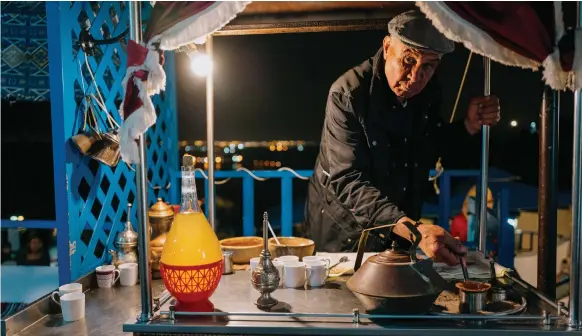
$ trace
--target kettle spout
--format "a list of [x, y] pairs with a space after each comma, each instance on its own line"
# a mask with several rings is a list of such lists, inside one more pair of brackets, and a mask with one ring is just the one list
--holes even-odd
[[117, 252], [114, 250], [109, 250], [109, 253], [112, 257], [112, 262], [111, 264], [115, 266], [118, 264], [118, 259]]

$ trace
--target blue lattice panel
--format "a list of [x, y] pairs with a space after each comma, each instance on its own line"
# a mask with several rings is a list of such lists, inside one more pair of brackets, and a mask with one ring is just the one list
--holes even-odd
[[[46, 13], [58, 16], [59, 27], [60, 59], [62, 66], [62, 102], [53, 102], [53, 108], [61, 103], [65, 114], [60, 122], [64, 123], [66, 162], [68, 228], [69, 235], [71, 278], [75, 279], [91, 271], [97, 266], [111, 260], [107, 252], [112, 247], [117, 233], [123, 229], [123, 224], [127, 219], [127, 204], [135, 201], [136, 192], [134, 167], [130, 167], [122, 161], [115, 167], [111, 168], [79, 153], [69, 140], [73, 135], [77, 134], [83, 123], [83, 96], [87, 93], [95, 93], [98, 87], [108, 110], [119, 124], [121, 120], [118, 110], [123, 96], [122, 80], [125, 74], [127, 38], [113, 44], [99, 46], [99, 51], [88, 59], [90, 68], [96, 78], [95, 85], [85, 64], [85, 55], [78, 45], [78, 37], [82, 29], [87, 29], [95, 39], [106, 39], [120, 34], [128, 28], [128, 2], [61, 2], [48, 4], [59, 8]], [[149, 204], [153, 204], [157, 197], [168, 198], [169, 190], [164, 189], [171, 181], [170, 172], [177, 167], [177, 133], [175, 93], [169, 91], [155, 97], [154, 102], [158, 116], [158, 122], [147, 134], [148, 175], [150, 179]], [[168, 75], [168, 90], [174, 90], [173, 73], [173, 57], [168, 57], [167, 69]], [[101, 130], [108, 129], [103, 113], [99, 119]], [[129, 216], [136, 230], [136, 212], [135, 206]], [[49, 35], [57, 29], [49, 29]], [[142, 2], [147, 7], [149, 2]], [[53, 36], [49, 41], [57, 39]]]

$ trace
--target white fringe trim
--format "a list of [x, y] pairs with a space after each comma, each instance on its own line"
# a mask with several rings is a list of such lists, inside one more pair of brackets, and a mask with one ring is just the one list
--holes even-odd
[[505, 65], [518, 67], [535, 70], [539, 68], [540, 64], [528, 58], [522, 56], [502, 46], [487, 34], [480, 29], [460, 17], [453, 11], [442, 1], [417, 1], [416, 6], [420, 9], [439, 31], [449, 39], [463, 44], [467, 49]]
[[156, 94], [158, 94], [161, 90], [165, 90], [166, 82], [166, 75], [162, 65], [160, 65], [159, 61], [160, 57], [159, 53], [155, 50], [149, 50], [145, 61], [143, 65], [143, 69], [149, 72], [147, 81], [146, 85], [147, 91], [150, 96]]
[[568, 88], [569, 84], [569, 73], [562, 70], [560, 62], [560, 56], [558, 48], [556, 48], [553, 53], [546, 58], [542, 64], [544, 69], [543, 72], [543, 78], [546, 83], [550, 87], [555, 90], [564, 90]]
[[119, 131], [119, 145], [122, 159], [129, 164], [139, 163], [139, 155], [137, 145], [135, 141], [140, 136], [144, 135], [151, 126], [155, 124], [156, 120], [156, 115], [153, 103], [147, 92], [145, 85], [139, 78], [134, 78], [134, 83], [138, 90], [140, 99], [142, 100], [143, 106], [136, 110], [127, 118], [123, 122]]
[[582, 28], [577, 28], [575, 32], [575, 47], [574, 60], [572, 69], [570, 85], [570, 89], [573, 90], [582, 89]]
[[161, 34], [153, 37], [149, 43], [151, 44], [160, 40], [160, 49], [165, 50], [174, 50], [184, 45], [188, 44], [212, 34], [225, 26], [229, 22], [237, 16], [251, 1], [218, 1], [198, 14], [190, 17], [178, 23]]

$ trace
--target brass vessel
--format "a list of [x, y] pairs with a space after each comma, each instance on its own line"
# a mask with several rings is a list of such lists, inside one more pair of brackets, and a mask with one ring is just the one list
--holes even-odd
[[124, 230], [118, 233], [115, 240], [114, 245], [117, 250], [110, 250], [109, 252], [112, 257], [112, 264], [116, 267], [124, 263], [138, 263], [137, 257], [138, 233], [133, 229], [131, 221], [130, 223], [131, 204], [128, 204], [127, 217], [127, 221]]
[[160, 260], [164, 245], [166, 240], [166, 236], [170, 229], [174, 218], [174, 209], [169, 205], [164, 202], [162, 198], [158, 198], [158, 200], [155, 204], [151, 206], [148, 212], [150, 227], [150, 260], [152, 272], [152, 277], [155, 279], [160, 279]]
[[261, 294], [255, 303], [260, 310], [269, 310], [278, 304], [278, 300], [272, 297], [271, 293], [277, 289], [280, 281], [280, 275], [277, 269], [273, 264], [271, 258], [271, 254], [268, 249], [268, 216], [267, 212], [264, 212], [263, 217], [263, 233], [264, 237], [263, 241], [264, 247], [260, 255], [260, 261], [254, 270], [251, 275], [251, 282], [254, 288], [260, 292]]
[[416, 260], [416, 249], [422, 237], [417, 228], [412, 223], [404, 223], [415, 237], [411, 247], [408, 251], [399, 248], [394, 241], [392, 248], [371, 257], [360, 267], [368, 234], [374, 228], [363, 231], [358, 247], [358, 251], [354, 267], [355, 273], [347, 282], [347, 286], [361, 302], [368, 312], [383, 314], [423, 314], [429, 312], [434, 302], [445, 287], [447, 282], [433, 269], [433, 263], [431, 259]]

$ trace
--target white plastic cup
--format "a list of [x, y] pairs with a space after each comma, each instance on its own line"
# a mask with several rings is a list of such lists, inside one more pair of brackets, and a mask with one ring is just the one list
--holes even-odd
[[291, 263], [295, 262], [299, 262], [299, 257], [297, 256], [288, 255], [286, 256], [282, 256], [275, 259], [275, 261], [280, 261], [284, 263], [288, 263], [291, 262]]
[[302, 262], [288, 262], [284, 264], [284, 282], [286, 288], [295, 288], [304, 287], [306, 280], [306, 264]]
[[330, 270], [326, 262], [318, 260], [320, 261], [313, 261], [306, 263], [307, 277], [307, 281], [310, 287], [320, 287], [324, 285], [327, 278], [328, 278]]
[[96, 268], [96, 275], [99, 288], [110, 288], [116, 283], [120, 276], [120, 271], [116, 269], [114, 265], [104, 265]]
[[314, 261], [322, 261], [326, 263], [328, 268], [330, 267], [331, 261], [329, 258], [325, 258], [320, 256], [305, 256], [307, 257], [303, 257], [303, 262], [307, 262], [306, 263]]
[[273, 264], [277, 269], [279, 274], [280, 280], [279, 285], [280, 287], [283, 286], [284, 282], [284, 263], [280, 261], [275, 260], [274, 262], [273, 260]]
[[123, 286], [131, 286], [136, 285], [138, 278], [138, 263], [125, 263], [118, 266], [120, 283]]
[[56, 296], [61, 297], [64, 295], [71, 293], [82, 293], [82, 284], [78, 283], [69, 283], [71, 284], [66, 284], [59, 287], [58, 290], [51, 293], [51, 298], [56, 304], [60, 305], [60, 301], [57, 301]]
[[260, 257], [253, 257], [255, 258], [251, 258], [250, 261], [251, 275], [255, 268], [256, 268], [260, 261]]
[[71, 322], [79, 320], [85, 317], [85, 294], [83, 293], [73, 292], [75, 293], [69, 293], [64, 295], [60, 298], [62, 311], [63, 320], [67, 322]]

